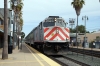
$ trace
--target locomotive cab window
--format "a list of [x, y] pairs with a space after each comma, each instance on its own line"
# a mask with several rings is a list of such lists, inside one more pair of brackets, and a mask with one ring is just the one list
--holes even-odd
[[61, 19], [57, 19], [56, 24], [56, 26], [65, 27], [66, 27], [66, 23]]
[[55, 26], [55, 22], [44, 22], [43, 25], [44, 27], [48, 27]]

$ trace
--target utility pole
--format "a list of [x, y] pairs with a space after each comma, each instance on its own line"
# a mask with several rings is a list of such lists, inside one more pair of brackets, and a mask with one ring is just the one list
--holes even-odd
[[[15, 28], [16, 18], [16, 11], [14, 9], [14, 15], [13, 28], [13, 49], [15, 49], [16, 43], [16, 32]], [[12, 0], [12, 3], [15, 5], [13, 6], [17, 6], [18, 1], [16, 0]]]
[[8, 21], [7, 20], [8, 15], [7, 11], [8, 13], [7, 4], [7, 0], [4, 0], [4, 42], [2, 54], [2, 59], [8, 59]]

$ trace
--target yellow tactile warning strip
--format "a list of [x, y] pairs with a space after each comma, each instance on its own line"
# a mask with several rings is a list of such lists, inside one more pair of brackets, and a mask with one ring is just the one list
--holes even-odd
[[44, 66], [44, 64], [33, 54], [31, 50], [27, 47], [28, 45], [27, 46], [25, 45], [35, 58], [40, 64], [42, 66]]
[[[56, 62], [51, 59], [47, 57], [33, 48], [29, 46], [26, 44], [26, 47], [31, 51], [31, 50], [34, 51], [35, 53], [39, 53], [37, 55], [39, 55], [43, 60], [45, 60], [50, 66], [62, 66]], [[39, 63], [40, 63], [40, 60]], [[30, 50], [30, 49], [32, 49]], [[30, 49], [29, 48], [30, 48]], [[32, 54], [33, 54], [33, 53]]]

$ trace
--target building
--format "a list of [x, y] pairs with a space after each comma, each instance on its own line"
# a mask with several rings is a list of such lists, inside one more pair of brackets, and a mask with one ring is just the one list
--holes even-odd
[[[0, 49], [3, 45], [3, 43], [4, 37], [3, 39], [4, 33], [4, 8], [0, 8]], [[10, 10], [8, 8], [8, 40], [9, 42], [10, 30], [10, 24], [11, 20], [10, 22], [11, 16], [12, 15]]]
[[[90, 47], [89, 43], [92, 43], [90, 42], [95, 41], [95, 48], [100, 48], [100, 39], [98, 42], [96, 38], [98, 35], [100, 38], [100, 31], [92, 33], [86, 33], [87, 41], [86, 39], [86, 44], [84, 44], [85, 49], [86, 48], [89, 48]], [[77, 40], [79, 44], [78, 45], [79, 46], [81, 46], [82, 48], [84, 41], [84, 37], [85, 37], [84, 33], [79, 33], [78, 36]], [[73, 44], [75, 47], [77, 44], [76, 43], [76, 33], [70, 33], [70, 40], [73, 40]], [[76, 45], [75, 45], [75, 44], [76, 44]]]
[[[87, 41], [86, 42], [88, 43], [84, 44], [84, 48], [85, 47], [89, 48], [90, 47], [90, 43], [93, 41], [97, 43], [95, 43], [95, 48], [98, 48], [99, 45], [100, 47], [99, 43], [100, 45], [100, 43], [97, 42], [96, 37], [99, 36], [100, 36], [100, 32], [96, 32], [92, 33], [86, 33]], [[82, 46], [84, 39], [85, 35], [79, 35], [80, 37], [81, 42], [80, 46]]]
[[[94, 33], [86, 33], [87, 41], [88, 42], [94, 41], [96, 38], [96, 36], [100, 36], [100, 33], [98, 32]], [[84, 39], [84, 35], [79, 35], [82, 42]]]

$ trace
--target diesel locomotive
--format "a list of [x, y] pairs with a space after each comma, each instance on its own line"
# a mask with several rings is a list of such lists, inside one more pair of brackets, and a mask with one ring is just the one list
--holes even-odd
[[67, 24], [63, 18], [58, 16], [50, 16], [48, 17], [41, 22], [40, 22], [38, 26], [33, 29], [25, 38], [25, 42], [28, 44], [30, 44], [30, 45], [35, 47], [41, 50], [42, 52], [43, 50], [43, 53], [50, 55], [61, 55], [66, 54], [69, 47], [70, 39], [70, 34], [69, 36], [70, 32], [70, 31], [68, 27], [66, 27]]

